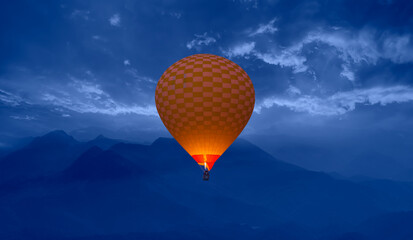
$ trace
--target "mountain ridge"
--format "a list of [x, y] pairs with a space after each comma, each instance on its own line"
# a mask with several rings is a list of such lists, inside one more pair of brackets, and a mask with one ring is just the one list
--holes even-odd
[[[160, 138], [148, 145], [117, 142], [106, 150], [87, 142], [75, 142], [60, 131], [41, 139], [64, 139], [68, 144], [58, 144], [50, 150], [43, 144], [35, 144], [23, 150], [33, 154], [31, 160], [55, 171], [40, 171], [25, 180], [24, 184], [12, 187], [6, 183], [0, 184], [0, 223], [13, 229], [27, 229], [32, 234], [43, 234], [39, 229], [55, 229], [46, 231], [50, 234], [77, 236], [111, 236], [127, 236], [127, 233], [136, 232], [152, 234], [162, 225], [161, 237], [177, 228], [185, 236], [196, 238], [200, 223], [225, 235], [223, 231], [236, 230], [242, 240], [242, 235], [257, 237], [263, 234], [278, 235], [286, 239], [305, 239], [309, 235], [321, 236], [328, 233], [338, 237], [351, 231], [370, 219], [390, 212], [413, 210], [413, 186], [396, 182], [361, 182], [337, 179], [326, 173], [310, 171], [277, 159], [246, 140], [239, 139], [224, 153], [213, 168], [210, 181], [206, 182], [201, 179], [202, 172], [196, 163], [174, 139]], [[52, 168], [55, 160], [64, 159], [66, 151], [77, 150], [79, 155], [71, 158], [65, 167]], [[220, 238], [215, 233], [211, 232], [209, 237]], [[76, 230], [66, 228], [67, 225], [76, 226]], [[7, 171], [17, 171], [22, 168], [12, 168]], [[20, 164], [26, 162], [16, 156]], [[185, 232], [189, 228], [195, 235]], [[0, 236], [6, 232], [0, 228]], [[84, 222], [93, 223], [94, 228]]]

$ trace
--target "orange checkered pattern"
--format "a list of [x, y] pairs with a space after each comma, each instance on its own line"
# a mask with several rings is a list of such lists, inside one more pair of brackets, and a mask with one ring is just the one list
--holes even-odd
[[210, 170], [215, 162], [240, 134], [249, 120], [254, 108], [255, 98], [255, 93], [253, 85], [248, 75], [240, 66], [225, 58], [210, 54], [197, 54], [182, 59], [175, 63], [166, 70], [158, 82], [155, 95], [156, 107], [163, 122], [171, 134], [192, 157], [201, 165], [205, 166]]

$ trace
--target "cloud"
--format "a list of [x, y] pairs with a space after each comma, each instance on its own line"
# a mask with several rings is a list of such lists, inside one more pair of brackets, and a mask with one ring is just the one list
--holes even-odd
[[181, 18], [183, 14], [181, 12], [177, 11], [161, 11], [161, 12], [162, 15], [166, 15], [174, 18], [179, 19]]
[[92, 38], [92, 39], [97, 40], [104, 40], [101, 36], [97, 35], [93, 35]]
[[413, 62], [413, 46], [410, 41], [411, 35], [398, 35], [383, 33], [379, 39], [374, 32], [376, 31], [364, 29], [356, 33], [351, 33], [346, 31], [324, 32], [315, 32], [308, 35], [304, 42], [308, 43], [315, 42], [321, 42], [336, 48], [340, 54], [340, 58], [347, 63], [356, 63], [356, 64], [364, 62], [370, 64], [376, 64], [377, 61], [381, 59], [389, 60], [397, 64], [404, 63]]
[[120, 27], [121, 21], [120, 15], [116, 13], [117, 14], [115, 14], [109, 18], [109, 21], [112, 26]]
[[[355, 33], [339, 28], [333, 31], [319, 30], [310, 32], [303, 38], [299, 41], [287, 47], [271, 44], [260, 46], [261, 50], [257, 50], [254, 43], [246, 43], [240, 44], [228, 50], [224, 50], [222, 53], [229, 57], [248, 57], [253, 56], [268, 64], [292, 68], [294, 73], [307, 72], [311, 66], [307, 66], [307, 57], [304, 50], [306, 46], [314, 43], [326, 45], [333, 48], [338, 58], [343, 62], [342, 67], [341, 76], [351, 81], [355, 81], [355, 73], [351, 70], [352, 66], [364, 63], [374, 65], [380, 60], [389, 60], [396, 64], [413, 62], [413, 45], [410, 35], [381, 34], [379, 38], [374, 30], [363, 29]], [[254, 33], [263, 33], [271, 29], [266, 25], [262, 25]]]
[[80, 113], [96, 113], [115, 116], [121, 114], [136, 114], [146, 116], [157, 116], [156, 106], [150, 105], [141, 106], [124, 104], [116, 101], [97, 84], [85, 81], [80, 81], [73, 78], [73, 81], [70, 85], [75, 92], [71, 91], [65, 92], [63, 91], [51, 93], [44, 93], [41, 99], [45, 105], [46, 104], [56, 106]]
[[255, 30], [249, 33], [249, 35], [250, 37], [262, 34], [269, 33], [271, 34], [276, 32], [277, 30], [278, 32], [278, 28], [274, 27], [274, 24], [277, 19], [278, 18], [273, 18], [269, 23], [265, 24], [260, 24], [258, 28]]
[[283, 50], [277, 53], [263, 53], [259, 51], [255, 50], [256, 42], [246, 42], [244, 43], [238, 44], [226, 50], [222, 51], [224, 55], [230, 58], [237, 57], [245, 57], [254, 56], [258, 59], [262, 60], [266, 63], [273, 65], [278, 65], [282, 67], [292, 67], [294, 70], [294, 72], [302, 72], [306, 71], [308, 67], [305, 64], [306, 58], [297, 54], [300, 48], [296, 47]]
[[140, 82], [145, 82], [152, 83], [156, 84], [158, 82], [153, 79], [145, 76], [140, 75], [137, 70], [138, 69], [132, 68], [130, 68], [125, 71], [128, 75], [132, 76], [135, 80], [136, 80]]
[[0, 102], [2, 102], [4, 104], [11, 106], [17, 106], [21, 104], [23, 100], [22, 99], [22, 98], [16, 95], [1, 89], [0, 90]]
[[170, 12], [169, 14], [170, 16], [175, 18], [180, 19], [182, 15], [182, 13], [176, 12]]
[[354, 72], [350, 70], [349, 66], [345, 64], [342, 65], [342, 70], [340, 74], [340, 76], [341, 76], [348, 79], [349, 80], [353, 82], [355, 81], [355, 77]]
[[207, 46], [211, 44], [216, 42], [216, 39], [212, 37], [207, 36], [207, 35], [206, 31], [205, 33], [201, 35], [195, 34], [195, 39], [192, 40], [186, 44], [186, 46], [188, 49], [192, 49], [194, 48], [198, 50], [200, 50], [200, 49], [202, 45]]
[[294, 86], [290, 85], [288, 89], [286, 90], [287, 94], [288, 94], [292, 96], [299, 95], [301, 94], [301, 90]]
[[[103, 98], [107, 98], [111, 96], [104, 92], [98, 84], [95, 84], [90, 82], [78, 80], [76, 78], [72, 77], [70, 78], [74, 81], [68, 85], [72, 87], [72, 88], [76, 90], [76, 91], [81, 94], [76, 97], [80, 98], [84, 98], [83, 97], [90, 100], [97, 100], [101, 101]], [[69, 96], [74, 96], [73, 92], [72, 94], [67, 93], [64, 95]], [[62, 92], [60, 93], [64, 93], [66, 92]]]
[[255, 42], [247, 42], [239, 44], [238, 44], [227, 50], [224, 50], [223, 53], [226, 56], [230, 58], [235, 57], [240, 57], [247, 56], [252, 53], [253, 53], [255, 46]]
[[96, 113], [115, 116], [121, 114], [136, 114], [146, 116], [158, 116], [157, 111], [155, 106], [150, 105], [146, 106], [128, 105], [118, 103], [110, 98], [105, 98], [99, 103], [88, 101], [80, 101], [77, 99], [70, 98], [62, 96], [56, 96], [52, 94], [47, 93], [43, 95], [43, 100], [53, 105], [61, 107], [80, 113]]
[[[67, 80], [59, 82], [46, 79], [36, 82], [36, 86], [28, 84], [20, 88], [19, 94], [0, 89], [0, 105], [5, 105], [11, 107], [24, 106], [29, 105], [33, 107], [44, 107], [54, 111], [59, 109], [63, 117], [70, 117], [64, 114], [71, 114], [68, 110], [80, 113], [97, 113], [115, 116], [121, 114], [136, 114], [144, 116], [157, 116], [157, 112], [154, 104], [148, 99], [152, 99], [149, 93], [143, 91], [139, 87], [140, 84], [133, 84], [140, 82], [150, 83], [152, 87], [157, 82], [148, 77], [139, 75], [136, 70], [132, 68], [130, 72], [135, 81], [128, 85], [128, 80], [123, 82], [127, 89], [122, 89], [123, 93], [119, 93], [118, 89], [106, 91], [95, 77], [90, 71], [86, 71], [86, 78], [79, 79], [73, 76], [69, 75]], [[21, 120], [33, 120], [23, 116], [11, 114], [11, 118]], [[114, 86], [109, 84], [111, 88]]]
[[264, 108], [270, 108], [275, 106], [288, 108], [293, 111], [307, 113], [311, 115], [331, 116], [342, 115], [348, 112], [355, 110], [357, 104], [370, 105], [379, 104], [383, 106], [393, 103], [401, 103], [413, 101], [413, 88], [406, 86], [392, 86], [390, 87], [375, 87], [367, 89], [357, 89], [345, 92], [340, 92], [324, 98], [306, 95], [300, 95], [296, 98], [290, 97], [275, 96], [264, 99], [261, 103], [257, 104], [254, 111], [259, 114]]
[[304, 72], [307, 71], [308, 67], [305, 63], [307, 61], [306, 57], [297, 54], [297, 50], [289, 48], [290, 49], [283, 50], [279, 52], [265, 53], [258, 52], [254, 52], [254, 56], [266, 63], [273, 65], [277, 65], [281, 67], [290, 67], [292, 68], [294, 73]]
[[381, 59], [389, 60], [395, 63], [404, 63], [413, 62], [413, 46], [410, 42], [411, 35], [404, 35], [382, 34], [381, 38], [377, 38], [376, 34], [374, 30], [363, 29], [358, 32], [354, 33], [346, 31], [337, 31], [329, 32], [317, 31], [309, 33], [304, 39], [295, 46], [298, 52], [302, 51], [303, 46], [314, 42], [323, 43], [335, 48], [339, 54], [339, 56], [345, 63], [350, 64], [354, 63], [357, 64], [361, 63], [374, 64]]
[[130, 60], [126, 59], [127, 60], [123, 60], [125, 61], [123, 62], [125, 66], [129, 66], [130, 64]]
[[13, 115], [9, 117], [16, 120], [26, 120], [28, 121], [37, 119], [35, 117], [27, 115], [21, 116], [20, 116]]
[[90, 11], [86, 10], [80, 10], [76, 9], [71, 13], [70, 17], [75, 19], [76, 18], [81, 18], [87, 21], [88, 20], [89, 20]]
[[397, 63], [406, 63], [413, 62], [413, 43], [410, 35], [394, 36], [387, 36], [383, 42], [383, 50], [382, 57], [385, 58], [389, 59], [394, 62]]

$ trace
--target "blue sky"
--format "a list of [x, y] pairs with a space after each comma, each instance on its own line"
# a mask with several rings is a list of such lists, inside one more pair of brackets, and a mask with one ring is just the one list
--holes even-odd
[[[101, 132], [111, 137], [122, 138], [143, 142], [150, 142], [158, 137], [168, 135], [157, 114], [154, 104], [154, 93], [157, 81], [168, 67], [181, 58], [198, 53], [210, 53], [226, 57], [240, 65], [250, 75], [256, 91], [256, 104], [254, 113], [242, 136], [282, 159], [316, 170], [335, 171], [352, 175], [363, 174], [382, 177], [392, 177], [413, 174], [413, 161], [411, 154], [413, 143], [413, 4], [409, 1], [378, 0], [374, 1], [283, 1], [271, 0], [169, 1], [13, 1], [1, 4], [0, 13], [0, 146], [7, 147], [10, 139], [41, 134], [54, 129], [61, 129], [82, 136], [90, 137]], [[398, 167], [393, 170], [384, 171], [394, 166]]]

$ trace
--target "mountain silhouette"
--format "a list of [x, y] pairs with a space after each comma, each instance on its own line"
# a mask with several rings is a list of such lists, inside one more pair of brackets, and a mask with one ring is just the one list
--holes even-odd
[[88, 142], [87, 143], [88, 146], [97, 146], [102, 149], [105, 150], [109, 149], [109, 148], [118, 143], [122, 141], [120, 140], [108, 138], [102, 135], [98, 135], [97, 137], [92, 140]]
[[96, 146], [104, 150], [108, 149], [121, 141], [119, 140], [107, 138], [101, 135], [90, 141], [86, 142], [80, 142], [75, 139], [62, 130], [56, 130], [42, 136], [34, 138], [31, 142], [22, 148], [3, 157], [0, 161], [0, 184], [6, 182], [10, 181], [18, 183], [29, 179], [53, 175], [69, 167], [83, 152], [92, 147]]
[[[209, 182], [201, 181], [202, 172], [196, 163], [174, 139], [159, 138], [150, 145], [126, 143], [119, 140], [113, 141], [99, 137], [97, 141], [79, 142], [63, 132], [57, 131], [33, 140], [30, 144], [6, 157], [0, 162], [2, 173], [8, 174], [6, 179], [25, 179], [25, 183], [16, 188], [10, 188], [9, 181], [4, 181], [0, 188], [0, 239], [6, 239], [11, 236], [16, 239], [208, 239], [226, 239], [230, 238], [245, 239], [370, 239], [375, 233], [372, 229], [388, 219], [400, 219], [396, 213], [413, 209], [413, 184], [384, 180], [353, 181], [342, 178], [338, 179], [321, 172], [310, 171], [279, 160], [247, 141], [238, 138], [214, 165]], [[98, 146], [102, 138], [104, 143], [110, 142], [105, 150]], [[397, 215], [388, 215], [391, 211]], [[409, 227], [404, 223], [403, 228]]]
[[141, 172], [136, 165], [120, 156], [112, 151], [104, 151], [97, 146], [93, 146], [85, 152], [69, 167], [63, 172], [63, 177], [69, 180], [94, 180], [113, 179], [125, 177], [129, 176], [133, 174], [138, 174]]
[[63, 170], [69, 166], [86, 148], [72, 137], [68, 135], [63, 131], [53, 131], [41, 137], [34, 138], [29, 144], [22, 148], [3, 157], [0, 163], [0, 183], [10, 181], [21, 181], [32, 178], [52, 174]]

